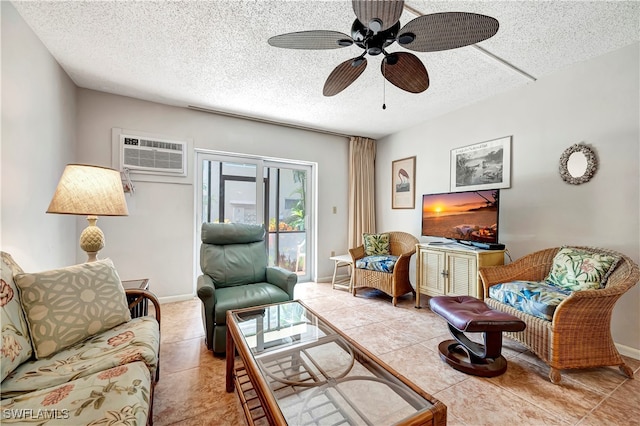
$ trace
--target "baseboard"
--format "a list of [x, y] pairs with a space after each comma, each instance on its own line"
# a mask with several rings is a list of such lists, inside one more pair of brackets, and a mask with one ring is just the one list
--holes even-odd
[[619, 344], [616, 343], [615, 345], [618, 350], [620, 354], [638, 360], [640, 360], [640, 349], [634, 348]]
[[164, 304], [168, 303], [185, 301], [193, 299], [196, 296], [193, 294], [182, 294], [184, 295], [171, 296], [163, 297], [159, 297], [158, 300], [160, 304]]
[[[332, 282], [333, 276], [329, 276], [325, 277], [318, 277], [316, 281], [314, 282], [321, 283], [330, 283]], [[340, 282], [348, 281], [351, 277], [347, 274], [342, 274], [340, 275], [336, 275], [336, 282]]]

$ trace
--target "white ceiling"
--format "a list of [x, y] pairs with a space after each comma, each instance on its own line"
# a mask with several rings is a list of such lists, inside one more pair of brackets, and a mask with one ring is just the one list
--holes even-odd
[[[380, 57], [369, 57], [368, 69], [349, 87], [335, 97], [323, 97], [322, 90], [325, 80], [336, 65], [363, 52], [356, 45], [342, 49], [309, 51], [281, 49], [266, 44], [269, 37], [288, 32], [325, 29], [349, 34], [355, 16], [350, 1], [227, 1], [124, 1], [41, 1], [13, 2], [17, 10], [76, 84], [81, 87], [172, 105], [185, 106], [192, 105], [222, 112], [344, 134], [378, 138], [416, 125], [429, 119], [516, 87], [536, 83], [472, 46], [446, 51], [416, 54], [424, 63], [430, 75], [430, 89], [420, 94], [407, 93], [384, 81], [380, 73]], [[407, 5], [424, 14], [446, 11], [476, 12], [494, 17], [500, 22], [499, 33], [478, 45], [538, 79], [571, 64], [615, 50], [640, 40], [640, 2], [580, 1], [411, 1]], [[401, 19], [402, 26], [416, 16], [405, 9]], [[383, 95], [386, 91], [387, 110], [382, 109]], [[406, 50], [395, 44], [388, 51]]]

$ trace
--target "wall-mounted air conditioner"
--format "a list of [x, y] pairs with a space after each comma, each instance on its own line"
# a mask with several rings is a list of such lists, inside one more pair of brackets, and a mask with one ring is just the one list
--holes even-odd
[[187, 142], [176, 141], [125, 134], [119, 134], [119, 163], [121, 170], [126, 169], [138, 173], [178, 176], [187, 176]]

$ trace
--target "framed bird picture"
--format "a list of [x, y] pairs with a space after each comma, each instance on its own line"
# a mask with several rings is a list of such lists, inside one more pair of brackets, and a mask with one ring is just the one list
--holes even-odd
[[415, 209], [415, 178], [416, 156], [406, 158], [392, 161], [392, 209]]

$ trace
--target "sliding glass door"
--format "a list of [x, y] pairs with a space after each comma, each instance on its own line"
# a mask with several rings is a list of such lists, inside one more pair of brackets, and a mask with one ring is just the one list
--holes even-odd
[[290, 168], [283, 164], [273, 164], [269, 163], [265, 169], [267, 174], [266, 215], [268, 219], [268, 244], [270, 261], [274, 264], [295, 272], [302, 276], [307, 275], [307, 170]]
[[263, 187], [256, 182], [258, 163], [254, 162], [245, 162], [205, 159], [201, 162], [203, 179], [202, 186], [202, 198], [201, 223], [208, 222], [226, 222], [252, 224], [262, 223], [261, 218], [258, 214], [259, 209], [258, 205], [259, 193], [263, 191]]
[[313, 237], [310, 231], [311, 192], [312, 170], [311, 165], [277, 160], [222, 155], [197, 151], [198, 187], [202, 191], [198, 197], [198, 231], [202, 223], [211, 222], [222, 222], [256, 224], [264, 225], [267, 233], [267, 245], [270, 265], [279, 266], [297, 273], [301, 282], [311, 278], [311, 242]]

